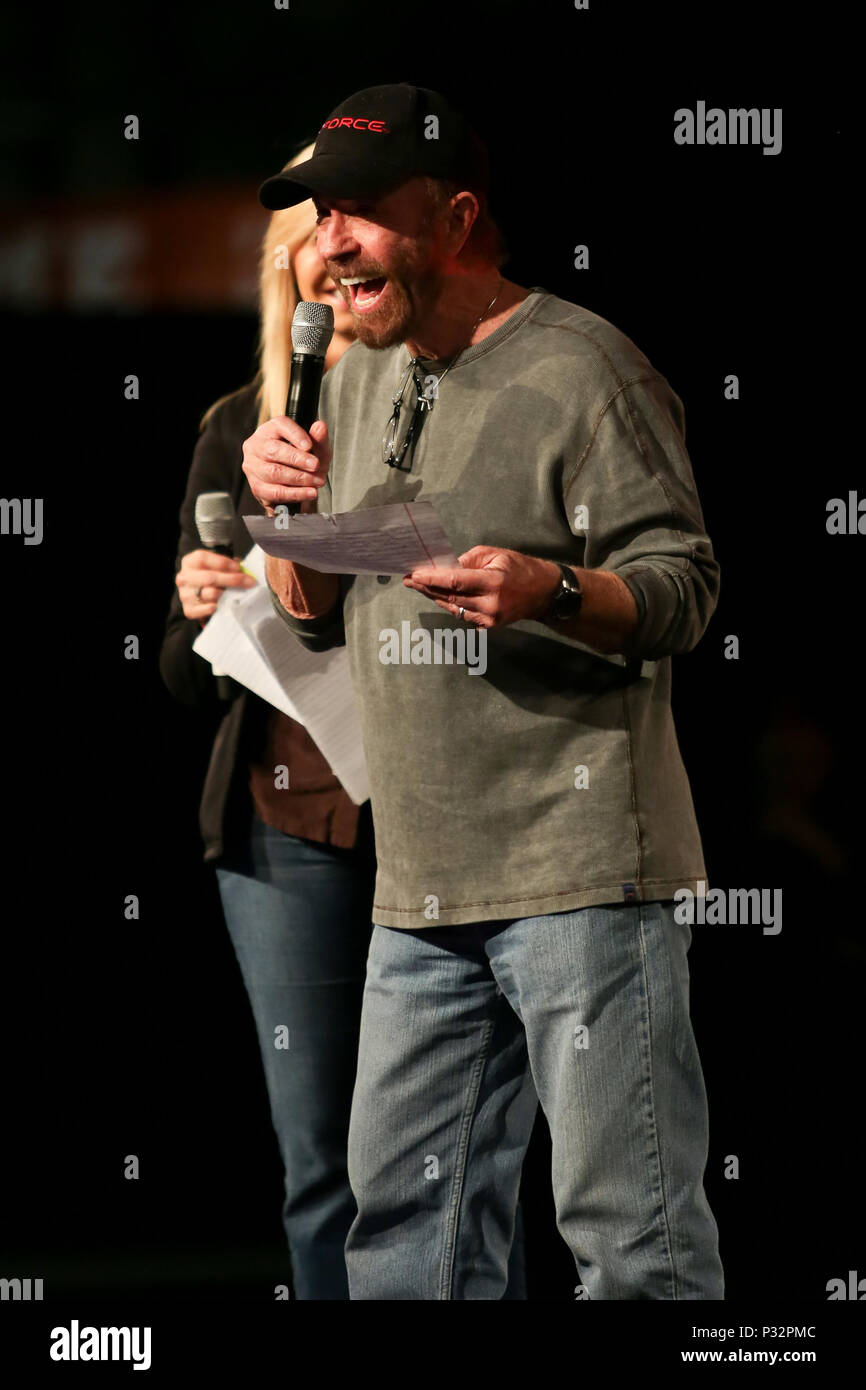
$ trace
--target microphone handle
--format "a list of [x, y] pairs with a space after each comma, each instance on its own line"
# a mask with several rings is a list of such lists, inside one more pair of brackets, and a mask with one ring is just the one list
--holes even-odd
[[[324, 366], [324, 358], [307, 353], [293, 353], [291, 360], [291, 374], [285, 414], [298, 424], [307, 432], [318, 417], [319, 395]], [[289, 515], [296, 515], [300, 509], [298, 503], [287, 503]]]

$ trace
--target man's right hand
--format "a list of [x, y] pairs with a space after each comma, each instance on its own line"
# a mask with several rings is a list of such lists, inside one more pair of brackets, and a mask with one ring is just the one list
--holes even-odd
[[299, 503], [301, 512], [315, 512], [317, 508], [317, 492], [326, 482], [332, 455], [326, 423], [320, 420], [315, 422], [308, 433], [287, 416], [280, 416], [265, 422], [243, 443], [243, 469], [254, 497], [265, 509], [268, 515], [275, 515], [275, 506], [280, 503]]
[[[326, 482], [332, 455], [326, 423], [320, 420], [313, 422], [309, 434], [286, 415], [264, 422], [243, 444], [243, 469], [253, 495], [270, 517], [274, 516], [276, 504], [298, 502], [302, 513], [317, 512], [317, 492]], [[269, 555], [265, 565], [268, 583], [285, 609], [299, 619], [320, 616], [334, 606], [340, 592], [336, 575], [321, 573]]]

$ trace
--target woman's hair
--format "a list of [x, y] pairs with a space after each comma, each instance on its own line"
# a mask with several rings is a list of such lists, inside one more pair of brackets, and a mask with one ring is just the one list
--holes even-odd
[[[312, 201], [308, 198], [295, 206], [277, 211], [271, 217], [261, 250], [259, 286], [260, 330], [259, 349], [259, 424], [284, 413], [289, 385], [292, 349], [290, 328], [299, 295], [294, 269], [294, 255], [315, 229], [316, 215]], [[311, 157], [315, 146], [308, 144], [284, 167], [288, 168]]]
[[[292, 351], [290, 331], [291, 321], [299, 298], [294, 269], [294, 255], [316, 227], [316, 215], [312, 201], [308, 199], [294, 206], [273, 212], [261, 248], [259, 267], [259, 307], [260, 327], [258, 353], [259, 366], [255, 379], [257, 400], [259, 405], [258, 424], [284, 413], [288, 391]], [[314, 145], [310, 144], [299, 151], [283, 168], [289, 168], [311, 157]], [[212, 404], [201, 419], [200, 429], [204, 428], [214, 411], [226, 400], [238, 392], [230, 392]]]

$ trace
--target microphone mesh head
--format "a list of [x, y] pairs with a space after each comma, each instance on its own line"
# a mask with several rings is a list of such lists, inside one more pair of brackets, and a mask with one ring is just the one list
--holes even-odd
[[291, 334], [294, 352], [324, 357], [334, 331], [334, 313], [331, 305], [314, 301], [300, 301], [296, 307], [292, 321]]
[[232, 540], [234, 519], [234, 508], [230, 495], [224, 491], [198, 494], [195, 506], [195, 523], [204, 546], [230, 545]]

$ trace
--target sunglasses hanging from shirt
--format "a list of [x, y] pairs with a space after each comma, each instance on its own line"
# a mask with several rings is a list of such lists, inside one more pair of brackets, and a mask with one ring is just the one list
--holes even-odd
[[[394, 407], [383, 437], [383, 462], [402, 471], [411, 471], [411, 449], [414, 454], [414, 445], [421, 432], [425, 416], [432, 408], [434, 396], [426, 393], [426, 389], [416, 369], [419, 358], [412, 358], [403, 372], [399, 389], [392, 402]], [[414, 383], [416, 395], [404, 440], [395, 453], [395, 447], [405, 391], [410, 374]], [[409, 453], [409, 461], [403, 463]]]

